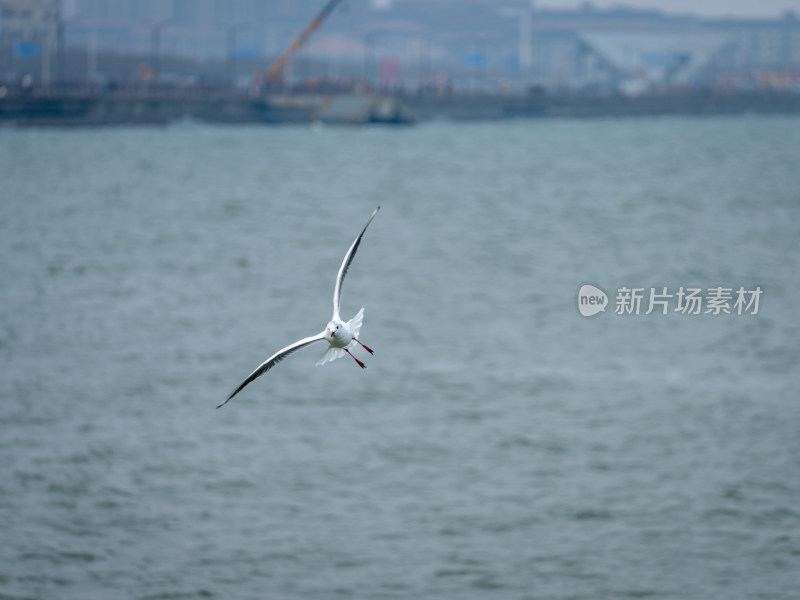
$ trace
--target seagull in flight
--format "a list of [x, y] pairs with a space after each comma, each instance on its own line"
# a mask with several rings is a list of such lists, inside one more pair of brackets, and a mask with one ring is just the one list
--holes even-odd
[[356, 344], [360, 345], [372, 355], [374, 351], [357, 339], [362, 324], [364, 311], [363, 306], [353, 318], [346, 322], [342, 321], [340, 314], [340, 304], [342, 284], [366, 230], [380, 209], [379, 205], [373, 212], [369, 219], [346, 253], [337, 276], [333, 298], [333, 314], [332, 318], [323, 331], [316, 335], [304, 338], [290, 345], [283, 348], [271, 356], [255, 369], [217, 408], [222, 407], [250, 383], [268, 371], [291, 354], [304, 347], [323, 340], [329, 342], [329, 347], [317, 364], [321, 365], [349, 354], [362, 369], [367, 367], [364, 363], [353, 355], [350, 351]]

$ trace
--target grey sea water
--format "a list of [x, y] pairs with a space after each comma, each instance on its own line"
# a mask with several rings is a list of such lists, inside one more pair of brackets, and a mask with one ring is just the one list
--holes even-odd
[[[797, 299], [800, 250], [800, 118], [742, 118], [537, 121], [384, 128], [182, 126], [83, 130], [0, 129], [0, 597], [7, 599], [216, 598], [790, 599], [800, 590], [800, 324]], [[250, 385], [221, 411], [213, 408], [270, 353], [321, 329], [329, 319], [334, 277], [349, 244], [378, 203], [383, 207], [367, 232], [343, 288], [343, 317], [367, 307], [361, 338], [375, 350], [363, 372], [348, 358], [314, 368], [324, 346], [305, 348]], [[730, 314], [682, 314], [673, 295], [666, 314], [648, 310], [650, 290], [731, 288]], [[587, 319], [578, 312], [578, 287], [591, 282], [609, 295], [608, 310]], [[615, 314], [616, 294], [623, 287], [644, 289], [640, 314]], [[758, 309], [736, 314], [733, 301], [738, 289], [762, 289]]]

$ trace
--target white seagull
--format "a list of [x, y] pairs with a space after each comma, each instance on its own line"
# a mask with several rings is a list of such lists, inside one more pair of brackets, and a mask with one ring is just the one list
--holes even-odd
[[372, 350], [357, 339], [362, 324], [364, 311], [363, 306], [351, 320], [344, 322], [340, 319], [340, 311], [341, 286], [365, 232], [380, 208], [379, 205], [373, 212], [366, 224], [354, 241], [345, 256], [337, 275], [333, 299], [333, 315], [331, 320], [323, 331], [316, 335], [304, 338], [276, 352], [253, 371], [217, 408], [222, 407], [247, 385], [293, 353], [302, 348], [313, 343], [324, 340], [329, 342], [329, 347], [317, 364], [321, 365], [349, 354], [361, 368], [366, 368], [365, 364], [349, 352], [357, 343], [373, 355]]

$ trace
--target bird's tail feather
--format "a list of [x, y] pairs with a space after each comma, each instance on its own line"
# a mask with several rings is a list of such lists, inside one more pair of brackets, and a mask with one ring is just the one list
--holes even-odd
[[339, 348], [329, 347], [318, 362], [317, 361], [316, 366], [320, 366], [329, 362], [331, 362], [339, 358], [343, 357], [346, 353], [343, 348]]

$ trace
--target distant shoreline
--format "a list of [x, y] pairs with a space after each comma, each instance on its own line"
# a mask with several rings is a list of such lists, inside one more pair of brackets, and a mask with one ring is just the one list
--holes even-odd
[[800, 93], [770, 90], [742, 91], [707, 89], [668, 90], [637, 95], [539, 91], [531, 94], [455, 93], [445, 94], [403, 92], [389, 93], [366, 90], [334, 90], [311, 92], [286, 90], [256, 94], [224, 88], [137, 87], [103, 90], [94, 87], [23, 89], [0, 85], [0, 123], [11, 123], [21, 126], [84, 126], [164, 124], [187, 119], [213, 123], [251, 123], [272, 124], [321, 122], [326, 123], [357, 124], [375, 123], [406, 124], [431, 120], [473, 121], [515, 118], [586, 118], [682, 115], [702, 116], [748, 114], [800, 114]]

